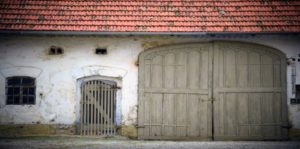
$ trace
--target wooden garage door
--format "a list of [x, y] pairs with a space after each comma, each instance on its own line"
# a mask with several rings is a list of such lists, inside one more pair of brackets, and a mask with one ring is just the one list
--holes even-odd
[[214, 102], [214, 135], [216, 140], [254, 140], [277, 139], [285, 139], [287, 136], [287, 129], [282, 126], [287, 126], [286, 99], [286, 75], [285, 71], [286, 65], [285, 56], [277, 50], [268, 47], [257, 45], [241, 43], [217, 42], [214, 46], [214, 85], [213, 89], [215, 101]]
[[211, 71], [212, 63], [211, 44], [195, 44], [193, 45], [185, 45], [162, 48], [145, 52], [140, 56], [139, 87], [138, 134], [139, 139], [208, 139], [212, 136], [211, 129], [211, 103], [206, 101], [211, 95], [210, 84], [212, 76]]
[[139, 139], [165, 139], [204, 140], [210, 139], [221, 140], [252, 140], [275, 139], [284, 139], [287, 135], [286, 129], [280, 126], [287, 126], [286, 108], [285, 63], [284, 56], [279, 52], [273, 49], [267, 47], [243, 43], [227, 42], [216, 42], [212, 43], [205, 43], [163, 47], [143, 52], [139, 58], [139, 97], [138, 120], [138, 135]]

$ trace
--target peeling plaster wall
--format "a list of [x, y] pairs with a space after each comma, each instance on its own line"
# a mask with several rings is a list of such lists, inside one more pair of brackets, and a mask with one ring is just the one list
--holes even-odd
[[[109, 78], [118, 80], [122, 87], [120, 92], [121, 96], [121, 104], [122, 124], [127, 125], [136, 124], [137, 118], [137, 97], [138, 68], [136, 65], [139, 53], [145, 50], [159, 46], [186, 43], [204, 42], [218, 40], [241, 41], [266, 45], [281, 50], [289, 57], [293, 57], [297, 58], [300, 53], [300, 39], [299, 35], [277, 35], [269, 36], [265, 35], [247, 36], [218, 36], [214, 37], [202, 36], [26, 36], [2, 35], [0, 39], [0, 124], [29, 124], [33, 123], [54, 124], [75, 124], [78, 120], [78, 107], [79, 101], [77, 91], [77, 80], [87, 77]], [[24, 75], [36, 77], [37, 86], [36, 95], [36, 105], [5, 105], [5, 77], [12, 75]], [[288, 101], [289, 119], [295, 128], [300, 128], [300, 105], [290, 105], [289, 98], [294, 97], [291, 88], [291, 69], [288, 65], [287, 72], [287, 78], [288, 86], [287, 90], [288, 96]], [[58, 46], [64, 49], [64, 55], [58, 56], [50, 56], [46, 53], [50, 46]], [[105, 55], [98, 55], [94, 54], [96, 48], [107, 48], [109, 54]], [[296, 79], [296, 83], [300, 84], [300, 62], [296, 62], [297, 75]]]

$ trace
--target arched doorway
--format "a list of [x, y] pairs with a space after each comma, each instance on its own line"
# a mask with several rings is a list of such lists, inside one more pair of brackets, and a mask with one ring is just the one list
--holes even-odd
[[139, 98], [138, 121], [138, 137], [141, 139], [161, 139], [206, 140], [214, 139], [217, 140], [264, 140], [283, 139], [287, 138], [287, 129], [281, 126], [287, 126], [286, 83], [286, 66], [284, 54], [277, 50], [269, 47], [253, 44], [237, 42], [219, 42], [177, 45], [157, 48], [143, 52], [139, 58]]
[[80, 134], [83, 135], [95, 136], [104, 135], [115, 135], [116, 133], [115, 119], [116, 115], [116, 101], [117, 83], [113, 81], [105, 80], [90, 80], [82, 83], [81, 87], [80, 118]]

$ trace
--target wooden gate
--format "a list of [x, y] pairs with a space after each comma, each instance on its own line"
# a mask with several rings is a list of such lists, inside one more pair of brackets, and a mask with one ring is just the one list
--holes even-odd
[[286, 62], [284, 54], [275, 49], [259, 45], [241, 43], [217, 42], [214, 46], [214, 83], [213, 87], [214, 93], [213, 97], [215, 98], [214, 105], [214, 125], [215, 131], [214, 135], [216, 140], [260, 140], [287, 139], [287, 126], [286, 83]]
[[139, 87], [138, 133], [139, 139], [188, 139], [192, 140], [197, 139], [210, 139], [212, 134], [212, 128], [211, 121], [212, 117], [211, 102], [208, 102], [212, 94], [210, 88], [211, 88], [212, 68], [212, 50], [210, 44], [196, 44], [192, 45], [186, 45], [167, 47], [145, 52], [140, 56]]
[[95, 136], [104, 135], [115, 135], [116, 133], [115, 121], [116, 103], [116, 96], [117, 86], [115, 82], [103, 80], [94, 80], [88, 81], [83, 83], [81, 87], [81, 93], [82, 97], [81, 102], [81, 106], [80, 129], [80, 134], [83, 135]]
[[263, 46], [236, 42], [215, 42], [209, 43], [169, 46], [143, 52], [139, 58], [139, 98], [138, 121], [138, 139], [186, 139], [191, 140], [196, 139], [201, 140], [205, 139], [226, 140], [250, 140], [283, 139], [287, 138], [287, 122], [285, 68], [285, 56], [280, 52], [274, 49]]

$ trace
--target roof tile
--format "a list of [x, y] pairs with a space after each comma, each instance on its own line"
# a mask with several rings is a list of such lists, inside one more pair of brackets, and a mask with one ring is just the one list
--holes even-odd
[[53, 31], [86, 31], [109, 32], [280, 32], [284, 31], [289, 32], [300, 32], [300, 0], [291, 0], [287, 1], [273, 0], [266, 1], [262, 0], [253, 0], [249, 1], [237, 0], [226, 0], [222, 1], [216, 0], [138, 0], [108, 0], [104, 1], [92, 0], [2, 0], [0, 3], [0, 30], [20, 30]]

